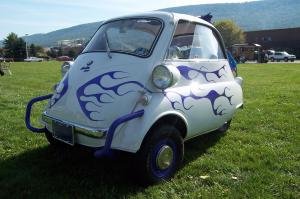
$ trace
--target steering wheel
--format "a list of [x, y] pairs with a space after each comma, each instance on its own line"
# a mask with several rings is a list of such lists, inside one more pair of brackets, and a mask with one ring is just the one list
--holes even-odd
[[149, 50], [145, 48], [140, 47], [136, 49], [135, 49], [133, 53], [137, 55], [139, 55], [144, 56], [148, 54]]

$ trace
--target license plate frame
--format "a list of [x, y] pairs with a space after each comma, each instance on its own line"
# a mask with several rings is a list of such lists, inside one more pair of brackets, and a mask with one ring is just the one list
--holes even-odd
[[72, 125], [69, 125], [60, 121], [58, 121], [54, 120], [53, 122], [52, 120], [53, 137], [58, 140], [63, 142], [69, 145], [74, 146], [74, 129]]

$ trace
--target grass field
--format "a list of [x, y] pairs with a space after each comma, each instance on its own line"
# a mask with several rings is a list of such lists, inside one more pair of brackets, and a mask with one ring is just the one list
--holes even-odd
[[[31, 133], [25, 128], [24, 119], [25, 104], [33, 97], [49, 93], [52, 86], [60, 79], [59, 62], [44, 62], [42, 63], [14, 63], [11, 68], [14, 75], [0, 77], [0, 199], [11, 198], [264, 198], [300, 198], [300, 72], [300, 64], [244, 64], [239, 67], [239, 72], [245, 82], [244, 87], [245, 107], [237, 113], [227, 134], [223, 135], [210, 134], [199, 137], [186, 144], [184, 165], [171, 182], [148, 187], [140, 187], [131, 180], [130, 163], [127, 159], [115, 160], [102, 159], [96, 160], [89, 153], [79, 149], [60, 151], [50, 148], [43, 135], [38, 135]], [[34, 118], [37, 123], [39, 110], [35, 110]]]

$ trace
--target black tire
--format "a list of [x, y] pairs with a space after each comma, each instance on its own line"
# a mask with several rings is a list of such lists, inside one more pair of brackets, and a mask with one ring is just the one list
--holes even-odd
[[[141, 183], [146, 185], [153, 184], [168, 180], [173, 177], [173, 176], [179, 168], [182, 162], [184, 154], [184, 143], [179, 131], [174, 127], [170, 125], [161, 125], [151, 131], [149, 135], [145, 139], [138, 154], [137, 160], [138, 160], [138, 179]], [[167, 158], [165, 159], [170, 161], [162, 161], [162, 158]], [[172, 151], [171, 156], [168, 152]]]
[[291, 59], [291, 62], [294, 62], [294, 59]]
[[53, 137], [52, 133], [47, 130], [46, 129], [45, 135], [47, 140], [51, 146], [58, 146], [60, 147], [64, 145], [63, 143], [54, 138]]
[[231, 120], [228, 121], [222, 125], [219, 129], [216, 130], [217, 133], [226, 133], [227, 131], [230, 127]]
[[283, 59], [285, 60], [283, 61], [288, 62], [288, 58], [287, 57]]

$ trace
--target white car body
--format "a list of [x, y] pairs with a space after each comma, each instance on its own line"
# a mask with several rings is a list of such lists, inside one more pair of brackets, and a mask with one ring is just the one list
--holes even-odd
[[[77, 58], [56, 88], [43, 114], [43, 124], [53, 137], [69, 144], [79, 144], [97, 149], [108, 145], [107, 131], [115, 130], [109, 148], [135, 153], [141, 149], [150, 129], [156, 125], [167, 123], [175, 127], [179, 130], [184, 141], [199, 135], [218, 129], [231, 120], [236, 110], [243, 106], [242, 78], [234, 77], [227, 58], [223, 42], [217, 30], [209, 23], [197, 17], [179, 14], [163, 12], [151, 12], [143, 14], [128, 16], [114, 19], [104, 22], [85, 49]], [[160, 167], [165, 174], [161, 175], [158, 171], [157, 179], [168, 179], [174, 170], [165, 172], [165, 168], [176, 158], [168, 145], [162, 147], [156, 161], [160, 163]], [[152, 43], [148, 49], [141, 48], [133, 49], [131, 45], [145, 45], [150, 39]], [[131, 38], [125, 38], [134, 31], [142, 31], [132, 35], [140, 38], [134, 42], [130, 43]], [[65, 140], [65, 134], [60, 129], [70, 130], [71, 126], [73, 138], [67, 136], [69, 140]], [[137, 118], [129, 120], [128, 115], [142, 110], [142, 114]], [[170, 81], [165, 88], [159, 88], [163, 83]], [[168, 161], [161, 161], [165, 156], [170, 157]], [[127, 120], [118, 126], [113, 125], [118, 122]], [[117, 45], [121, 45], [124, 49], [119, 49]], [[134, 30], [128, 28], [140, 27]]]
[[34, 57], [30, 57], [23, 60], [26, 62], [39, 62], [43, 61], [43, 58]]

